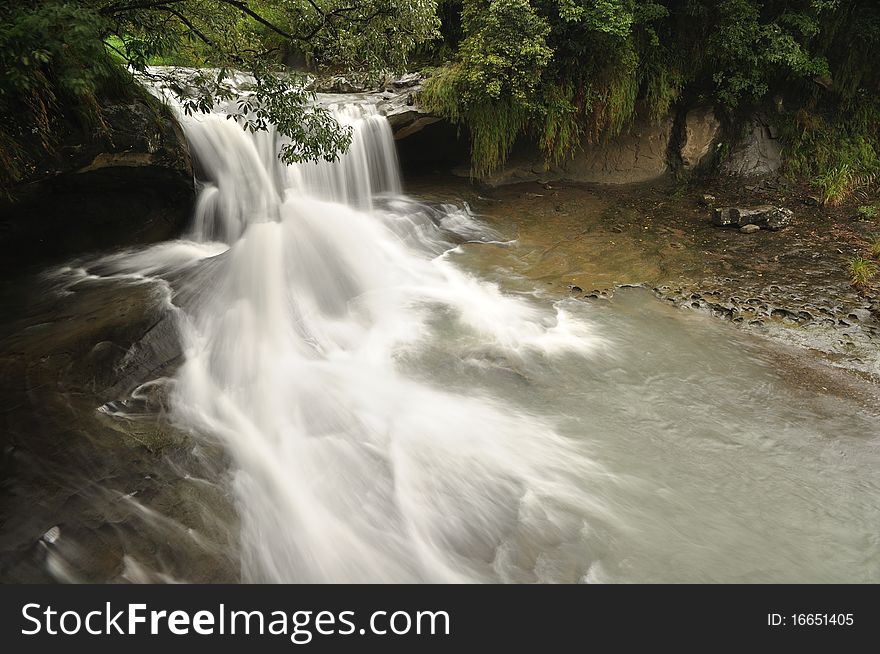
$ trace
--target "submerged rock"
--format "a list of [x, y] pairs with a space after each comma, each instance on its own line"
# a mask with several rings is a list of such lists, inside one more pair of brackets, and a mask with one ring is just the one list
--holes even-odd
[[757, 225], [753, 224], [748, 224], [740, 227], [740, 232], [746, 234], [751, 234], [760, 231], [761, 228]]

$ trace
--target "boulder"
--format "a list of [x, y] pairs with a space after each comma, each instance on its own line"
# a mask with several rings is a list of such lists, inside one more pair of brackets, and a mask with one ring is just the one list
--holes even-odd
[[724, 207], [722, 208], [714, 208], [711, 215], [712, 217], [712, 224], [716, 226], [733, 226], [738, 225], [737, 220], [737, 216], [733, 214], [734, 209], [729, 207]]
[[777, 207], [773, 210], [765, 213], [756, 221], [751, 222], [748, 224], [758, 224], [764, 228], [771, 230], [778, 230], [788, 225], [791, 221], [793, 217], [793, 212], [788, 208]]
[[424, 78], [422, 74], [418, 72], [411, 72], [396, 78], [392, 78], [386, 82], [386, 89], [390, 88], [395, 90], [404, 89], [411, 89], [420, 88]]
[[404, 139], [421, 130], [427, 126], [440, 121], [440, 117], [433, 114], [421, 107], [417, 101], [418, 93], [422, 89], [423, 76], [418, 73], [411, 73], [398, 78], [390, 79], [386, 81], [382, 100], [378, 105], [379, 112], [386, 116], [393, 131], [395, 140]]
[[712, 158], [720, 133], [721, 125], [712, 107], [697, 107], [687, 112], [685, 119], [680, 154], [682, 165], [686, 170], [694, 170], [708, 163]]
[[744, 137], [736, 143], [726, 161], [722, 165], [722, 170], [731, 175], [745, 177], [758, 177], [775, 173], [780, 167], [782, 163], [782, 148], [778, 138], [778, 134], [768, 119], [760, 115], [756, 115], [751, 118], [750, 125]]
[[341, 75], [337, 75], [316, 77], [311, 80], [307, 86], [308, 89], [318, 93], [357, 93], [366, 91], [373, 85], [372, 81], [363, 76], [353, 74], [347, 76]]
[[753, 225], [773, 231], [780, 229], [790, 223], [793, 214], [790, 209], [767, 205], [752, 207], [719, 207], [712, 210], [712, 223], [716, 226], [728, 226], [743, 227], [749, 225]]

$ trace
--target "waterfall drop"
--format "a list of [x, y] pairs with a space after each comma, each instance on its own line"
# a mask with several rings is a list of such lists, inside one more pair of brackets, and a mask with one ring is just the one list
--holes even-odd
[[[181, 118], [198, 167], [200, 187], [189, 244], [153, 251], [152, 273], [176, 271], [175, 298], [185, 355], [173, 392], [174, 419], [203, 438], [218, 440], [233, 458], [235, 499], [241, 516], [242, 575], [250, 581], [457, 581], [512, 580], [533, 574], [546, 581], [565, 579], [541, 544], [581, 544], [577, 568], [583, 576], [590, 566], [589, 521], [605, 519], [606, 508], [588, 493], [590, 476], [601, 474], [580, 446], [557, 434], [545, 418], [519, 412], [486, 390], [469, 395], [441, 389], [429, 381], [415, 362], [426, 342], [452, 337], [466, 344], [469, 357], [515, 367], [519, 361], [566, 352], [582, 355], [599, 342], [585, 323], [510, 296], [458, 270], [447, 258], [458, 242], [496, 238], [463, 207], [423, 205], [403, 195], [392, 136], [387, 121], [369, 105], [356, 104], [334, 108], [338, 121], [354, 130], [351, 148], [334, 163], [284, 165], [277, 157], [281, 142], [273, 131], [250, 134], [220, 112]], [[119, 260], [120, 267], [143, 268], [144, 261]]]

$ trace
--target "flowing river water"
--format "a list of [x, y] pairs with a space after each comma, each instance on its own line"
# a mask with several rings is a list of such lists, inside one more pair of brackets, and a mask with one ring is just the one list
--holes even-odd
[[[248, 134], [220, 113], [186, 118], [183, 124], [200, 172], [200, 190], [191, 229], [184, 239], [69, 266], [52, 274], [68, 285], [94, 279], [153, 289], [172, 316], [183, 353], [181, 365], [168, 378], [144, 378], [135, 400], [159, 385], [167, 395], [168, 420], [191, 438], [188, 460], [172, 467], [181, 484], [210, 485], [224, 500], [162, 510], [140, 504], [138, 539], [180, 543], [162, 557], [143, 545], [125, 552], [124, 580], [203, 581], [197, 567], [167, 562], [221, 549], [241, 580], [295, 582], [833, 582], [880, 582], [880, 424], [872, 407], [789, 382], [779, 371], [780, 347], [707, 317], [667, 307], [642, 289], [622, 289], [609, 301], [590, 303], [554, 295], [504, 263], [525, 255], [501, 224], [490, 227], [461, 203], [425, 203], [403, 194], [390, 128], [367, 103], [335, 108], [339, 120], [354, 129], [353, 147], [339, 162], [285, 166], [277, 160], [278, 137], [271, 133]], [[47, 563], [56, 579], [75, 580], [76, 559], [49, 554]], [[97, 409], [110, 419], [125, 419], [137, 402], [121, 402]], [[65, 526], [42, 541], [47, 550], [65, 538]], [[212, 534], [186, 517], [196, 510]]]

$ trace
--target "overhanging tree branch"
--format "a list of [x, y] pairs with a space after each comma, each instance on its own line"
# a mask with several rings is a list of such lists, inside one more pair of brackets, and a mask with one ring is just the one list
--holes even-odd
[[163, 5], [158, 5], [156, 8], [170, 13], [176, 17], [197, 37], [206, 44], [210, 46], [214, 46], [214, 42], [202, 32], [185, 16], [173, 8]]
[[132, 11], [154, 9], [163, 6], [185, 2], [185, 0], [142, 0], [141, 2], [123, 3], [119, 3], [102, 8], [99, 13], [105, 16], [112, 16], [121, 13]]
[[[336, 19], [364, 25], [381, 16], [389, 16], [393, 13], [387, 6], [377, 9], [367, 16], [351, 15], [362, 8], [355, 4], [336, 8], [328, 11], [321, 8], [315, 0], [305, 0], [320, 17], [320, 21], [307, 34], [295, 34], [280, 26], [254, 9], [244, 0], [218, 0], [219, 3], [226, 5], [246, 16], [286, 39], [303, 43], [310, 43], [322, 30], [328, 29], [338, 36]], [[215, 40], [199, 29], [187, 15], [184, 7], [175, 8], [170, 5], [184, 5], [187, 0], [136, 0], [129, 2], [117, 2], [101, 9], [100, 13], [108, 17], [119, 17], [129, 12], [144, 11], [159, 11], [171, 14], [190, 30], [193, 35], [209, 46], [216, 46]]]
[[261, 24], [280, 35], [291, 40], [300, 40], [299, 38], [279, 27], [250, 8], [247, 3], [236, 0], [219, 0], [222, 2], [237, 9], [241, 12], [249, 16]]

